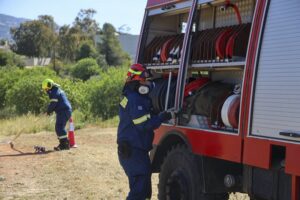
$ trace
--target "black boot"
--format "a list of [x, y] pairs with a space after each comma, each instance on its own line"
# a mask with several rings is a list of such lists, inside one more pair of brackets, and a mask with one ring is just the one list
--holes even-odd
[[68, 138], [64, 138], [59, 140], [59, 144], [56, 148], [55, 146], [54, 149], [55, 151], [68, 150], [70, 149], [69, 142]]

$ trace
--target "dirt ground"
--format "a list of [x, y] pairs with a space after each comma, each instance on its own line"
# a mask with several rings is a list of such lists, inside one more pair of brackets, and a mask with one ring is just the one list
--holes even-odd
[[[0, 199], [7, 200], [13, 199], [24, 200], [38, 200], [42, 199], [49, 200], [66, 200], [71, 199], [80, 200], [84, 199], [117, 200], [121, 200], [125, 199], [128, 191], [128, 184], [127, 179], [118, 162], [116, 147], [116, 128], [101, 129], [95, 127], [91, 127], [76, 131], [76, 141], [79, 147], [68, 151], [56, 152], [52, 151], [53, 146], [57, 145], [57, 140], [54, 133], [44, 132], [37, 134], [29, 134], [23, 135], [14, 142], [14, 150], [7, 144], [0, 144]], [[153, 196], [153, 200], [157, 199], [157, 191], [158, 175], [154, 174], [152, 178]], [[34, 153], [34, 145], [46, 146], [47, 153], [41, 154]], [[234, 195], [232, 194], [230, 200], [248, 200], [247, 196], [238, 194]], [[0, 138], [1, 142], [5, 138]]]

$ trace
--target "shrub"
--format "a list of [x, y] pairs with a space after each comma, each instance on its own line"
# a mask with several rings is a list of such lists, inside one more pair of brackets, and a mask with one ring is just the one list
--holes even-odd
[[16, 82], [12, 88], [8, 90], [6, 97], [6, 100], [10, 106], [15, 106], [16, 112], [19, 114], [26, 114], [29, 112], [36, 114], [47, 111], [46, 110], [47, 101], [47, 97], [43, 92], [41, 88], [41, 83], [45, 77], [40, 76], [38, 77], [30, 77], [28, 76], [17, 82]]
[[62, 79], [56, 76], [54, 71], [50, 69], [46, 68], [35, 68], [31, 69], [26, 69], [22, 70], [18, 69], [5, 69], [0, 70], [0, 76], [4, 78], [0, 78], [0, 108], [3, 112], [4, 107], [7, 110], [15, 110], [19, 114], [24, 114], [30, 112], [35, 114], [46, 111], [46, 108], [49, 102], [49, 99], [46, 93], [42, 91], [41, 86], [42, 81], [46, 78], [50, 78], [59, 84], [66, 93], [69, 99], [74, 110], [77, 109], [84, 114], [88, 115], [88, 108], [89, 102], [86, 101], [86, 90], [87, 92], [86, 84], [82, 80], [78, 80]]
[[78, 110], [74, 110], [72, 114], [72, 118], [74, 122], [75, 128], [76, 129], [80, 129], [84, 127], [85, 126], [85, 122], [87, 121], [85, 114], [84, 114]]
[[99, 54], [96, 59], [97, 60], [97, 64], [99, 65], [101, 69], [107, 69], [108, 66], [104, 55], [100, 54]]
[[[47, 99], [47, 95], [42, 91], [41, 86], [42, 81], [46, 78], [50, 78], [55, 79], [55, 72], [49, 69], [45, 68], [32, 68], [34, 69], [14, 70], [6, 71], [2, 72], [8, 77], [4, 80], [5, 84], [5, 88], [1, 93], [0, 89], [0, 98], [4, 96], [4, 102], [2, 107], [6, 106], [10, 106], [15, 108], [16, 112], [19, 114], [25, 114], [29, 112], [35, 113], [35, 114], [46, 111]], [[2, 80], [0, 84], [1, 85]]]
[[51, 63], [46, 67], [50, 69], [51, 69], [57, 73], [55, 74], [61, 74], [61, 70], [62, 72], [64, 68], [64, 63], [57, 58], [55, 58], [55, 62], [53, 58], [52, 57]]
[[118, 107], [120, 100], [120, 96], [121, 96], [126, 72], [127, 68], [109, 68], [105, 73], [101, 73], [101, 79], [93, 79], [87, 82], [89, 87], [88, 101], [90, 102], [90, 112], [95, 116], [100, 117], [105, 120], [113, 117], [118, 114]]
[[8, 89], [13, 87], [13, 86], [17, 81], [21, 79], [23, 71], [18, 69], [12, 68], [7, 68], [3, 69], [0, 69], [0, 105], [0, 109], [2, 109], [6, 106], [5, 103], [5, 97]]
[[77, 62], [77, 63], [71, 71], [72, 76], [76, 78], [78, 78], [85, 81], [89, 79], [92, 76], [99, 75], [100, 70], [98, 65], [95, 59], [90, 58], [86, 58]]
[[98, 121], [93, 117], [99, 117], [99, 120], [110, 120], [118, 114], [118, 107], [126, 74], [128, 68], [120, 67], [119, 68], [109, 67], [107, 70], [100, 72], [99, 75], [91, 78], [85, 82], [79, 79], [63, 79], [57, 76], [53, 70], [46, 68], [20, 69], [16, 68], [0, 69], [0, 117], [4, 118], [15, 117], [17, 115], [30, 113], [35, 114], [44, 113], [46, 110], [49, 103], [48, 95], [42, 91], [41, 86], [42, 81], [46, 78], [50, 78], [60, 85], [67, 95], [71, 103], [77, 123], [77, 126], [82, 127], [85, 122], [93, 122]]
[[10, 66], [10, 67], [14, 66], [19, 67], [24, 67], [25, 65], [24, 61], [22, 60], [21, 56], [18, 55], [12, 52], [11, 52], [0, 50], [0, 67], [6, 66]]
[[35, 67], [37, 68], [25, 69], [23, 71], [23, 75], [21, 76], [26, 77], [32, 77], [43, 76], [43, 77], [55, 79], [56, 75], [55, 71], [52, 70], [46, 67]]
[[78, 110], [83, 113], [87, 115], [88, 113], [88, 108], [89, 102], [86, 101], [87, 91], [87, 86], [83, 81], [79, 80], [72, 80], [74, 81], [67, 79], [61, 79], [60, 82], [57, 83], [61, 85], [62, 90], [64, 90], [71, 104], [73, 110]]
[[63, 63], [59, 69], [59, 76], [66, 77], [67, 77], [71, 75], [71, 70], [73, 66], [73, 64], [69, 63]]

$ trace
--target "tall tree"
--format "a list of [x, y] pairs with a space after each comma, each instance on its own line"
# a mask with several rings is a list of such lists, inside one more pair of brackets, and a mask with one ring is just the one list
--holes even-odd
[[96, 10], [92, 9], [81, 9], [76, 18], [75, 19], [74, 26], [79, 28], [85, 36], [91, 39], [94, 39], [95, 36], [100, 30], [98, 23], [93, 18], [96, 13], [97, 13]]
[[93, 41], [84, 41], [80, 46], [77, 53], [77, 58], [75, 59], [79, 60], [85, 58], [97, 58], [97, 52], [95, 47], [94, 46]]
[[38, 20], [44, 24], [46, 26], [55, 32], [55, 31], [58, 27], [55, 22], [53, 17], [49, 15], [40, 15], [39, 17], [38, 15]]
[[76, 57], [76, 52], [79, 47], [80, 43], [80, 38], [81, 38], [80, 34], [80, 30], [75, 27], [71, 27], [71, 28], [67, 25], [65, 25], [61, 27], [60, 26], [58, 38], [59, 43], [58, 48], [58, 53], [60, 58], [66, 61], [75, 61]]
[[54, 43], [55, 39], [55, 32], [45, 25], [42, 21], [38, 20], [34, 20], [32, 21], [28, 21], [20, 24], [20, 26], [16, 28], [11, 29], [12, 36], [15, 42], [15, 49], [16, 53], [33, 57], [45, 57], [50, 56], [52, 47]]
[[101, 51], [105, 56], [107, 64], [110, 65], [115, 66], [123, 64], [125, 61], [130, 59], [128, 54], [123, 51], [120, 44], [119, 40], [117, 36], [117, 33], [115, 29], [112, 24], [106, 23], [103, 25], [102, 32], [102, 42], [100, 46]]
[[53, 64], [53, 66], [54, 72], [55, 70], [58, 75], [59, 71], [57, 68], [56, 63], [57, 52], [56, 54], [58, 43], [58, 39], [57, 35], [56, 30], [58, 27], [55, 22], [53, 17], [49, 15], [42, 15], [38, 16], [38, 21], [39, 21], [44, 24], [47, 28], [53, 32], [54, 38], [48, 42], [51, 43], [51, 60]]

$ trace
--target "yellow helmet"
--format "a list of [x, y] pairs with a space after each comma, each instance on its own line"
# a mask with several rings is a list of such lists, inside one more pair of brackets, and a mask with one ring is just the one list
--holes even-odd
[[54, 81], [51, 79], [45, 79], [42, 83], [42, 89], [46, 91], [50, 90], [53, 86], [54, 85], [55, 85]]

